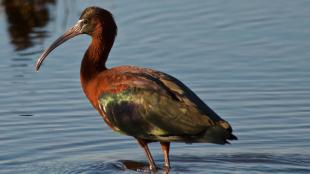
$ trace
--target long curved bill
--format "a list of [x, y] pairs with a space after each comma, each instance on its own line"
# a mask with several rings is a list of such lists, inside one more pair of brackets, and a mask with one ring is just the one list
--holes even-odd
[[79, 20], [73, 27], [68, 30], [61, 36], [52, 43], [41, 55], [36, 62], [35, 67], [36, 71], [38, 71], [41, 65], [44, 60], [48, 55], [51, 52], [57, 47], [66, 41], [80, 34], [82, 34], [82, 24], [81, 26], [82, 20]]

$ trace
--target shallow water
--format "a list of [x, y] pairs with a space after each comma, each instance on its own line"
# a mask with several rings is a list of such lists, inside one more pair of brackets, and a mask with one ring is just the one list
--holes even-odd
[[[144, 164], [147, 160], [133, 138], [120, 135], [111, 131], [90, 105], [82, 92], [79, 82], [80, 61], [90, 41], [89, 36], [81, 36], [73, 39], [55, 50], [47, 59], [39, 73], [34, 72], [34, 62], [45, 47], [76, 21], [84, 8], [91, 5], [101, 6], [113, 12], [119, 28], [119, 33], [109, 59], [109, 67], [127, 64], [149, 67], [169, 73], [181, 80], [194, 91], [211, 107], [220, 115], [231, 123], [239, 140], [224, 146], [208, 144], [188, 144], [173, 143], [171, 153], [172, 166], [171, 173], [310, 173], [310, 49], [310, 12], [310, 1], [305, 0], [295, 1], [248, 1], [244, 0], [232, 1], [215, 0], [211, 1], [198, 0], [194, 2], [179, 0], [146, 2], [136, 0], [130, 1], [83, 1], [79, 0], [59, 1], [50, 0], [28, 5], [29, 9], [15, 1], [3, 0], [0, 7], [0, 59], [0, 173], [136, 173], [126, 168], [127, 160]], [[151, 149], [156, 162], [161, 166], [163, 158], [158, 144], [152, 144]]]

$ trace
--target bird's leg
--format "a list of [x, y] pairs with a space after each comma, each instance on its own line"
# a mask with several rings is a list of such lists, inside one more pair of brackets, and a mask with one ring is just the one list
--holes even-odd
[[156, 166], [151, 154], [149, 149], [147, 145], [147, 142], [146, 141], [141, 139], [137, 139], [137, 140], [139, 144], [143, 149], [147, 157], [149, 164], [150, 170], [154, 171], [155, 169], [156, 171]]
[[164, 156], [164, 162], [165, 160], [164, 165], [164, 167], [168, 169], [170, 168], [169, 152], [170, 148], [170, 142], [160, 142]]

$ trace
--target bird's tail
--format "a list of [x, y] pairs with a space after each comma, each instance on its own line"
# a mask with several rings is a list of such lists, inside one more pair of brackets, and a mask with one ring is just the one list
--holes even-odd
[[230, 144], [228, 140], [237, 140], [238, 138], [233, 134], [232, 133], [233, 131], [231, 127], [227, 121], [223, 120], [217, 122], [217, 124], [211, 127], [205, 132], [203, 136], [207, 142], [218, 144]]

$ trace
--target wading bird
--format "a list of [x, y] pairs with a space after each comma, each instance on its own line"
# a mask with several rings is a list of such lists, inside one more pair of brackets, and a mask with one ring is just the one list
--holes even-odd
[[150, 69], [133, 66], [119, 66], [110, 69], [106, 67], [106, 62], [110, 51], [113, 45], [117, 32], [117, 26], [111, 13], [104, 9], [97, 7], [88, 7], [82, 13], [77, 23], [49, 46], [42, 54], [36, 62], [36, 70], [38, 71], [43, 61], [51, 51], [64, 42], [80, 34], [87, 34], [92, 37], [92, 41], [85, 54], [81, 64], [80, 77], [82, 87], [85, 94], [94, 108], [98, 111], [108, 126], [115, 131], [135, 138], [143, 149], [147, 157], [151, 171], [157, 169], [147, 144], [153, 142], [160, 142], [164, 156], [164, 167], [170, 169], [169, 152], [170, 142], [201, 143], [206, 142], [210, 143], [223, 144], [230, 143], [226, 140], [235, 140], [238, 138], [232, 134], [232, 129], [229, 123], [221, 118], [211, 109], [193, 92], [181, 82], [175, 78], [165, 73]]

